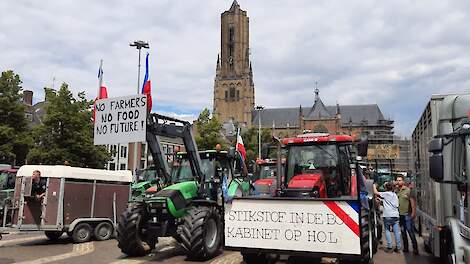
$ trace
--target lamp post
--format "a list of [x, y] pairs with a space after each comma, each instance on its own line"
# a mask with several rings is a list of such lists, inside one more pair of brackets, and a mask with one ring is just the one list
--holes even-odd
[[256, 106], [255, 108], [258, 112], [258, 158], [261, 159], [261, 110], [265, 108], [262, 106]]
[[[149, 48], [149, 44], [147, 42], [140, 40], [136, 41], [133, 41], [135, 42], [128, 44], [132, 47], [135, 47], [138, 51], [138, 69], [137, 90], [137, 94], [140, 94], [140, 78], [141, 58], [141, 49], [143, 48], [147, 49]], [[139, 166], [138, 158], [140, 160], [138, 153], [138, 151], [137, 142], [134, 142], [134, 156], [133, 169], [134, 181], [138, 180], [137, 179], [137, 170]]]

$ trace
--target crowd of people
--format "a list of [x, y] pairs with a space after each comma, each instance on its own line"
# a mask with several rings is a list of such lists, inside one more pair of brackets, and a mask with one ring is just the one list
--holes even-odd
[[[386, 245], [385, 251], [388, 252], [405, 253], [409, 252], [409, 243], [408, 236], [411, 241], [413, 250], [413, 254], [418, 255], [419, 253], [413, 222], [416, 216], [416, 197], [415, 190], [409, 187], [405, 182], [404, 176], [397, 176], [394, 182], [386, 182], [384, 185], [384, 191], [379, 192], [375, 183], [373, 188], [377, 202], [381, 204], [383, 209], [382, 218], [385, 231]], [[393, 232], [395, 243], [395, 248], [392, 244], [392, 232]]]

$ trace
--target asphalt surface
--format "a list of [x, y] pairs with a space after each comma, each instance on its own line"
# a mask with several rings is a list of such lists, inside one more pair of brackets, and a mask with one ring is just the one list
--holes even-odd
[[[130, 258], [121, 253], [117, 245], [117, 241], [113, 239], [106, 241], [94, 241], [81, 244], [74, 244], [65, 234], [56, 242], [49, 241], [41, 232], [29, 232], [27, 233], [16, 233], [4, 235], [2, 240], [0, 240], [0, 264], [18, 263], [25, 264], [38, 264], [42, 263], [69, 264], [95, 264], [107, 263], [115, 264], [128, 263], [132, 264], [149, 263], [196, 263], [219, 264], [239, 264], [243, 263], [241, 255], [237, 252], [225, 251], [215, 258], [204, 262], [191, 261], [187, 260], [183, 249], [176, 241], [171, 238], [162, 238], [157, 246], [156, 251], [144, 257], [134, 258]], [[425, 254], [421, 244], [421, 253], [418, 257], [410, 253], [387, 253], [380, 249], [374, 258], [374, 263], [393, 264], [411, 263], [416, 264], [430, 264], [439, 263], [426, 253]], [[282, 256], [276, 263], [292, 263], [288, 261], [287, 256]], [[324, 258], [321, 263], [335, 263], [335, 259], [328, 259]], [[304, 263], [312, 263], [312, 261], [301, 262]], [[301, 263], [296, 260], [294, 263]]]

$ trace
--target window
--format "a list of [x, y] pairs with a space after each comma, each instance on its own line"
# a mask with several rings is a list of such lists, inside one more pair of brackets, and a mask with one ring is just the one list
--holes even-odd
[[234, 87], [231, 87], [230, 90], [230, 99], [234, 100], [236, 95], [236, 91]]
[[115, 168], [116, 164], [114, 163], [109, 163], [109, 170], [115, 170], [116, 166]]
[[127, 156], [127, 146], [121, 146], [120, 155], [122, 158], [126, 158]]
[[120, 170], [126, 170], [126, 164], [120, 164]]
[[[339, 146], [335, 144], [317, 144], [311, 145], [290, 146], [288, 154], [288, 158], [286, 183], [288, 187], [288, 191], [297, 192], [303, 188], [311, 191], [310, 197], [331, 198], [343, 196], [350, 196], [351, 186], [351, 181], [350, 154], [348, 146]], [[308, 182], [313, 185], [306, 188], [304, 183], [301, 184], [302, 188], [295, 186], [303, 181]]]
[[236, 92], [237, 102], [239, 100], [240, 96], [239, 90], [237, 90]]
[[231, 26], [229, 28], [229, 56], [232, 57], [233, 57], [234, 43], [234, 28], [235, 27]]
[[142, 143], [141, 146], [141, 157], [144, 158], [146, 157], [146, 144]]
[[117, 157], [117, 145], [111, 145], [110, 148], [110, 152], [112, 157]]
[[456, 137], [452, 143], [453, 151], [453, 169], [452, 173], [453, 175], [452, 180], [454, 180], [462, 182], [466, 182], [466, 173], [465, 169], [466, 163], [466, 155], [465, 145], [466, 145], [463, 137]]
[[225, 100], [229, 99], [228, 98], [228, 91], [225, 91]]

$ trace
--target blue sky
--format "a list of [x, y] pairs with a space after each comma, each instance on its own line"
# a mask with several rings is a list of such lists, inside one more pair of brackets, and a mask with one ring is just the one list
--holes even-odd
[[[327, 104], [379, 104], [385, 116], [395, 119], [395, 131], [400, 135], [409, 136], [432, 93], [467, 93], [470, 88], [470, 37], [468, 33], [470, 1], [442, 1], [432, 0], [424, 2], [403, 0], [389, 1], [334, 1], [284, 0], [258, 1], [238, 0], [241, 8], [247, 11], [250, 18], [250, 43], [256, 93], [256, 104], [268, 107], [285, 107], [312, 106], [314, 85], [317, 80], [322, 100]], [[62, 82], [68, 83], [74, 93], [85, 91], [88, 98], [95, 98], [97, 91], [97, 71], [100, 59], [104, 59], [104, 79], [110, 96], [124, 96], [136, 93], [137, 71], [137, 51], [129, 46], [129, 42], [141, 39], [150, 42], [150, 74], [155, 111], [191, 120], [205, 107], [211, 109], [217, 55], [220, 51], [220, 14], [231, 6], [232, 0], [138, 1], [50, 1], [0, 1], [0, 71], [12, 69], [22, 77], [24, 89], [34, 90], [34, 101], [40, 101], [44, 98], [43, 87], [50, 87], [54, 77], [56, 89]]]

